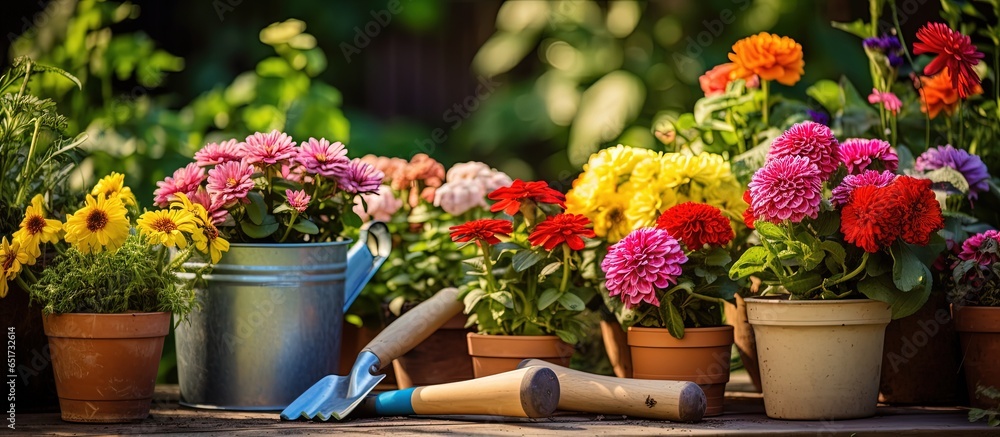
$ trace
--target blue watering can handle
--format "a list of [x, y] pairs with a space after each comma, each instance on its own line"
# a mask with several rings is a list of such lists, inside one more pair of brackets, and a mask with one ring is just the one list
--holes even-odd
[[344, 309], [345, 313], [360, 294], [366, 285], [386, 260], [390, 254], [392, 243], [391, 235], [385, 223], [377, 221], [372, 221], [362, 226], [358, 240], [348, 251], [348, 266], [345, 287]]

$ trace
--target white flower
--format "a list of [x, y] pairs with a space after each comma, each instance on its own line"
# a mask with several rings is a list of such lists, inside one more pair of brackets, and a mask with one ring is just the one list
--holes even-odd
[[455, 216], [460, 215], [476, 207], [481, 207], [485, 208], [489, 205], [485, 202], [486, 192], [482, 184], [474, 179], [459, 179], [447, 182], [436, 190], [433, 204], [440, 207], [446, 212]]
[[[395, 197], [393, 191], [389, 185], [381, 185], [376, 193], [367, 193], [355, 197], [355, 203], [352, 209], [365, 221], [373, 220], [386, 221], [390, 221], [392, 216], [402, 207], [403, 201]], [[367, 205], [367, 211], [365, 210], [362, 201], [362, 197]]]

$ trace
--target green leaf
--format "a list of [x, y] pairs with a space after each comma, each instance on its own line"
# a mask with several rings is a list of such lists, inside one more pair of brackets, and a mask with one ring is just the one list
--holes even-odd
[[556, 335], [563, 341], [571, 345], [577, 344], [578, 340], [577, 335], [569, 331], [565, 330], [556, 330]]
[[489, 294], [488, 297], [498, 302], [508, 309], [514, 309], [514, 303], [512, 294], [508, 291], [500, 291]]
[[303, 219], [299, 219], [292, 227], [293, 229], [304, 234], [314, 235], [319, 233], [319, 229], [317, 225], [311, 221]]
[[256, 239], [263, 239], [268, 237], [275, 233], [279, 229], [279, 224], [274, 220], [273, 216], [267, 215], [271, 220], [261, 224], [255, 224], [251, 222], [245, 221], [241, 223], [241, 228], [244, 233], [251, 238]]
[[771, 255], [763, 246], [754, 246], [747, 249], [733, 265], [730, 270], [729, 275], [731, 279], [739, 279], [748, 277], [753, 274], [763, 271], [766, 267], [768, 259]]
[[673, 303], [672, 301], [661, 302], [661, 315], [668, 331], [672, 336], [678, 339], [683, 339], [684, 335], [684, 321], [677, 307]]
[[363, 226], [364, 222], [359, 215], [350, 208], [345, 211], [341, 217], [342, 222], [345, 227], [355, 228], [359, 228]]
[[840, 225], [840, 214], [834, 211], [824, 211], [819, 214], [816, 220], [812, 221], [812, 226], [818, 236], [830, 236], [839, 231]]
[[864, 20], [860, 19], [848, 23], [844, 22], [831, 22], [831, 26], [837, 29], [850, 33], [863, 39], [873, 37], [874, 35], [871, 25]]
[[836, 263], [843, 267], [846, 260], [846, 251], [841, 244], [831, 240], [825, 240], [820, 245], [821, 249], [830, 255], [828, 256], [833, 259]]
[[897, 241], [890, 246], [890, 250], [893, 260], [893, 281], [898, 289], [902, 291], [909, 291], [926, 283], [930, 278], [930, 274], [926, 266], [920, 260], [906, 243]]
[[523, 272], [543, 259], [544, 255], [532, 250], [521, 250], [514, 255], [512, 261], [512, 266], [516, 272]]
[[558, 270], [562, 265], [562, 261], [557, 261], [547, 265], [543, 268], [539, 274], [540, 279], [545, 277], [552, 274]]
[[791, 293], [797, 295], [801, 295], [811, 290], [820, 286], [823, 282], [823, 278], [819, 273], [812, 271], [806, 271], [790, 276], [783, 276], [780, 278], [782, 286]]
[[544, 310], [560, 298], [560, 291], [556, 288], [548, 288], [542, 292], [538, 299], [537, 304], [538, 310]]
[[759, 234], [764, 237], [771, 240], [783, 240], [787, 239], [787, 234], [783, 229], [772, 223], [763, 221], [759, 221], [755, 223], [756, 230]]
[[261, 225], [268, 214], [267, 211], [267, 206], [263, 196], [260, 192], [254, 191], [248, 192], [247, 199], [251, 202], [245, 206], [248, 216], [253, 223], [257, 225]]
[[806, 94], [813, 98], [818, 102], [830, 113], [835, 115], [840, 113], [843, 109], [845, 104], [842, 90], [838, 84], [831, 80], [819, 80], [806, 90]]
[[473, 310], [476, 306], [486, 294], [484, 290], [480, 289], [473, 289], [468, 292], [463, 298], [463, 302], [465, 306], [464, 313], [467, 314], [471, 314]]
[[585, 304], [579, 297], [572, 293], [567, 292], [560, 295], [558, 299], [559, 303], [564, 307], [569, 310], [574, 311], [581, 311], [585, 308]]
[[732, 260], [730, 253], [725, 249], [720, 247], [712, 248], [705, 258], [705, 263], [710, 266], [716, 266], [723, 267], [730, 263]]
[[291, 211], [293, 210], [287, 203], [283, 203], [283, 204], [277, 206], [272, 212], [274, 214], [279, 214], [285, 212]]
[[871, 278], [867, 278], [858, 283], [858, 290], [870, 299], [878, 300], [890, 304], [892, 311], [892, 319], [898, 319], [913, 314], [923, 306], [929, 297], [931, 286], [915, 288], [907, 292], [899, 291], [887, 275]]
[[82, 83], [77, 77], [70, 73], [58, 67], [41, 64], [33, 64], [32, 67], [33, 70], [39, 72], [50, 72], [55, 73], [64, 77], [73, 82], [78, 88], [78, 89], [82, 90]]

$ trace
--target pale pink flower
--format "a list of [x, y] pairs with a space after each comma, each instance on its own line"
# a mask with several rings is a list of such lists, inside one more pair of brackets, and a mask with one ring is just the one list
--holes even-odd
[[219, 201], [224, 208], [228, 208], [239, 202], [246, 202], [246, 197], [255, 185], [252, 176], [255, 168], [244, 161], [231, 161], [220, 164], [208, 172], [208, 181], [207, 188], [213, 202]]
[[312, 178], [306, 175], [304, 167], [300, 165], [295, 165], [283, 164], [279, 172], [280, 177], [287, 180], [301, 183], [306, 182], [312, 182]]
[[[360, 196], [355, 197], [353, 209], [365, 222], [373, 219], [386, 222], [391, 221], [392, 217], [403, 205], [403, 201], [395, 196], [393, 191], [389, 185], [381, 185], [377, 192], [361, 194]], [[366, 212], [364, 205], [368, 205]]]
[[870, 168], [876, 170], [887, 170], [893, 173], [898, 167], [898, 156], [889, 143], [878, 139], [851, 138], [841, 143], [839, 150], [839, 160], [845, 164], [849, 174], [858, 174]]
[[384, 177], [384, 173], [378, 170], [373, 166], [358, 159], [354, 159], [346, 168], [343, 174], [337, 177], [337, 181], [341, 189], [349, 193], [354, 194], [369, 193], [378, 191]]
[[850, 200], [851, 194], [855, 189], [864, 186], [869, 186], [884, 187], [890, 185], [896, 176], [890, 171], [885, 171], [881, 172], [874, 170], [867, 170], [859, 174], [851, 174], [846, 176], [840, 184], [832, 190], [831, 203], [837, 206], [844, 205]]
[[757, 219], [761, 219], [772, 222], [787, 220], [798, 223], [808, 216], [815, 219], [818, 215], [822, 198], [822, 181], [821, 174], [817, 167], [805, 157], [795, 156], [785, 156], [768, 162], [765, 166], [755, 172], [749, 185], [752, 209]]
[[291, 207], [300, 213], [305, 212], [312, 198], [303, 190], [294, 190], [286, 189], [285, 193], [288, 202]]
[[226, 221], [229, 213], [223, 206], [221, 198], [212, 199], [205, 187], [199, 187], [195, 192], [187, 194], [191, 202], [202, 205], [206, 210], [214, 225], [218, 225]]
[[267, 134], [258, 132], [246, 138], [243, 148], [244, 159], [250, 164], [255, 164], [262, 167], [274, 165], [280, 162], [286, 162], [296, 156], [297, 149], [291, 137], [276, 130], [274, 130]]
[[677, 283], [677, 279], [682, 273], [682, 266], [688, 260], [678, 241], [665, 230], [656, 228], [641, 228], [630, 233], [624, 238], [610, 247], [600, 267], [606, 274], [606, 286], [610, 296], [618, 296], [627, 307], [634, 308], [644, 302], [657, 306], [661, 305], [655, 292]]
[[473, 162], [459, 163], [454, 165], [447, 171], [446, 180], [450, 182], [460, 180], [475, 180], [483, 186], [485, 192], [489, 193], [501, 187], [510, 186], [513, 181], [509, 176], [502, 172], [494, 170], [484, 163], [472, 161]]
[[244, 143], [239, 142], [235, 139], [231, 139], [220, 143], [209, 143], [196, 153], [194, 157], [198, 165], [204, 167], [220, 164], [224, 162], [241, 160]]
[[873, 88], [872, 93], [867, 97], [870, 104], [881, 103], [884, 108], [894, 114], [897, 114], [902, 107], [902, 103], [898, 97], [892, 92], [881, 92]]
[[347, 157], [347, 151], [341, 142], [331, 143], [324, 138], [317, 140], [314, 138], [309, 138], [307, 142], [303, 143], [298, 151], [297, 156], [293, 158], [293, 162], [300, 164], [304, 169], [306, 173], [322, 176], [328, 178], [334, 178], [343, 173], [350, 161]]
[[189, 196], [198, 189], [200, 185], [205, 179], [205, 169], [200, 167], [195, 163], [190, 163], [186, 166], [178, 169], [174, 172], [172, 177], [167, 177], [162, 181], [156, 182], [157, 188], [154, 192], [154, 203], [161, 208], [167, 208], [174, 197], [175, 193], [182, 193]]
[[839, 145], [832, 131], [827, 126], [810, 121], [806, 121], [794, 125], [773, 141], [767, 156], [768, 161], [787, 156], [802, 156], [815, 165], [819, 171], [820, 178], [824, 180], [838, 169], [840, 162], [838, 153]]
[[474, 179], [455, 179], [449, 181], [437, 188], [433, 201], [433, 205], [441, 207], [446, 212], [454, 216], [460, 215], [476, 207], [487, 208], [486, 196], [488, 192], [484, 189], [483, 185]]

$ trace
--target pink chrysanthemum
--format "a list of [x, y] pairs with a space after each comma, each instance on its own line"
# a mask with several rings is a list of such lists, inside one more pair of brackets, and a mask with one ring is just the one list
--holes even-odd
[[350, 160], [347, 156], [347, 151], [342, 143], [336, 142], [331, 144], [328, 140], [321, 138], [319, 141], [314, 138], [309, 138], [309, 140], [301, 145], [297, 155], [292, 161], [301, 165], [307, 173], [318, 175], [328, 178], [334, 178], [343, 173], [346, 167], [350, 164]]
[[295, 148], [295, 144], [290, 136], [276, 130], [272, 130], [269, 134], [265, 134], [258, 132], [246, 138], [243, 148], [243, 152], [247, 163], [262, 166], [267, 166], [274, 165], [280, 162], [287, 161], [296, 156], [297, 149]]
[[886, 187], [892, 183], [896, 176], [890, 171], [885, 171], [867, 170], [859, 174], [847, 175], [841, 183], [832, 190], [831, 201], [833, 204], [838, 206], [846, 204], [850, 199], [851, 194], [855, 189], [865, 186]]
[[167, 177], [162, 181], [156, 182], [157, 188], [154, 192], [154, 203], [161, 208], [167, 208], [174, 197], [175, 193], [183, 193], [189, 196], [197, 190], [205, 178], [205, 169], [200, 167], [195, 163], [190, 163], [186, 166], [178, 169], [174, 172], [172, 177]]
[[224, 208], [228, 208], [239, 202], [245, 201], [247, 195], [255, 186], [252, 176], [255, 168], [244, 161], [231, 161], [219, 165], [208, 172], [208, 178], [207, 189], [213, 201], [221, 203]]
[[[966, 261], [973, 260], [979, 265], [987, 267], [999, 261], [1000, 257], [997, 252], [997, 244], [1000, 244], [1000, 231], [994, 230], [989, 230], [970, 237], [963, 242], [961, 251], [958, 255], [959, 258]], [[991, 239], [993, 246], [992, 249], [983, 246]]]
[[344, 191], [353, 194], [372, 193], [378, 191], [384, 177], [384, 173], [378, 170], [373, 166], [358, 159], [355, 159], [347, 165], [343, 174], [337, 177], [337, 182]]
[[235, 161], [241, 160], [244, 143], [236, 141], [234, 138], [220, 143], [209, 143], [196, 153], [194, 157], [198, 166], [206, 167], [220, 164], [224, 162]]
[[868, 101], [872, 104], [881, 103], [884, 109], [889, 111], [894, 114], [897, 114], [902, 107], [902, 103], [898, 97], [892, 92], [881, 92], [873, 88], [872, 93], [868, 97]]
[[816, 165], [803, 156], [784, 156], [767, 162], [765, 166], [755, 172], [749, 185], [752, 208], [757, 219], [775, 222], [786, 220], [799, 223], [804, 217], [817, 218], [822, 198], [822, 176]]
[[208, 192], [205, 187], [199, 187], [195, 192], [187, 194], [191, 202], [202, 205], [206, 210], [214, 225], [218, 225], [224, 222], [229, 214], [228, 210], [223, 207], [222, 200], [223, 199], [217, 198], [214, 201]]
[[287, 189], [285, 192], [288, 203], [294, 209], [300, 213], [305, 212], [311, 199], [311, 197], [303, 190], [294, 191], [294, 190]]
[[618, 296], [627, 307], [633, 308], [644, 302], [657, 306], [661, 305], [655, 291], [677, 283], [677, 279], [682, 273], [681, 266], [689, 260], [684, 253], [679, 242], [664, 229], [652, 228], [641, 228], [630, 233], [624, 238], [610, 247], [601, 265], [602, 270], [606, 273], [606, 286], [609, 291], [609, 296]]
[[823, 181], [836, 171], [840, 163], [838, 156], [839, 145], [832, 131], [826, 125], [808, 121], [794, 125], [774, 140], [767, 156], [768, 161], [789, 156], [796, 156], [803, 157], [816, 166], [820, 177]]
[[858, 174], [868, 169], [894, 171], [898, 168], [898, 156], [889, 143], [879, 139], [872, 139], [852, 138], [841, 143], [839, 150], [839, 160], [844, 163], [849, 174]]

